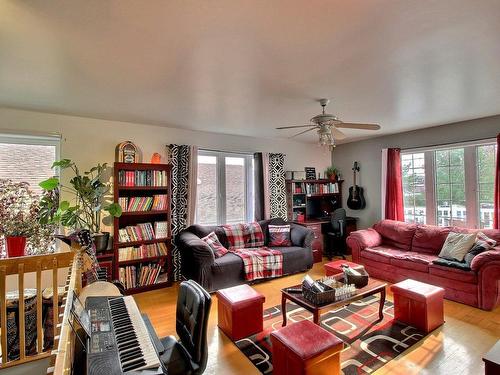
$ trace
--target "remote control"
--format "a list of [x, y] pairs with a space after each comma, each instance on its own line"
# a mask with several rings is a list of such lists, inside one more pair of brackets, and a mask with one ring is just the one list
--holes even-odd
[[287, 288], [287, 292], [294, 293], [302, 293], [302, 289], [300, 288]]

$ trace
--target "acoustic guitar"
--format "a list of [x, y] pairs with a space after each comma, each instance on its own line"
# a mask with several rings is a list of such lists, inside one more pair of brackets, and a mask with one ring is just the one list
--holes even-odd
[[359, 210], [365, 208], [366, 204], [363, 194], [363, 188], [356, 184], [356, 175], [358, 171], [359, 173], [360, 168], [357, 161], [355, 161], [352, 169], [353, 171], [353, 185], [349, 189], [349, 196], [347, 201], [347, 205], [350, 209], [355, 210]]

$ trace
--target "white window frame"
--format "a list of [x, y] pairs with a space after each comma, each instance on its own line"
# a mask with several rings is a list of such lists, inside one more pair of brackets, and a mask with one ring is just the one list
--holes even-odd
[[[246, 222], [250, 222], [254, 220], [254, 190], [253, 167], [253, 154], [241, 153], [225, 151], [218, 151], [201, 149], [197, 152], [199, 156], [209, 156], [216, 157], [216, 190], [217, 194], [216, 209], [216, 215], [217, 225], [226, 224], [227, 215], [226, 198], [226, 167], [225, 158], [228, 157], [244, 158], [245, 162], [245, 214], [244, 214]], [[198, 222], [196, 218], [194, 222]]]
[[36, 145], [55, 146], [55, 161], [60, 160], [61, 146], [61, 135], [57, 134], [51, 135], [40, 135], [24, 134], [4, 133], [0, 133], [0, 143], [9, 144]]
[[478, 163], [477, 158], [477, 146], [496, 145], [496, 138], [482, 140], [418, 148], [401, 150], [401, 155], [409, 154], [424, 153], [425, 163], [424, 167], [425, 175], [426, 207], [426, 224], [438, 225], [438, 219], [436, 179], [435, 152], [442, 150], [450, 150], [463, 147], [464, 151], [465, 200], [466, 204], [466, 227], [479, 229], [480, 223], [479, 194], [477, 172]]

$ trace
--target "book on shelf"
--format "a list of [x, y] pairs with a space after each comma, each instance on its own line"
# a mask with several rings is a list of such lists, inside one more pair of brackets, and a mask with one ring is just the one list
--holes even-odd
[[118, 202], [123, 212], [134, 212], [151, 211], [155, 211], [166, 210], [168, 207], [168, 195], [162, 194], [157, 195], [138, 197], [122, 197], [118, 198]]
[[118, 173], [118, 184], [121, 186], [134, 187], [132, 186], [143, 187], [166, 187], [168, 183], [166, 171], [162, 170], [137, 170], [133, 171], [125, 170], [120, 170]]
[[166, 221], [159, 221], [154, 223], [154, 230], [155, 236], [157, 239], [166, 238], [168, 237], [168, 222]]
[[165, 243], [156, 243], [152, 244], [145, 244], [138, 247], [127, 247], [119, 249], [119, 261], [124, 261], [135, 260], [160, 256], [168, 255], [168, 249]]
[[[156, 284], [158, 281], [160, 274], [162, 270], [162, 265], [158, 263], [151, 263], [149, 264], [144, 264], [122, 267], [119, 268], [119, 281], [124, 285], [125, 289], [135, 288], [138, 287]], [[161, 281], [162, 280], [168, 281], [168, 275], [167, 278], [162, 277]]]
[[153, 224], [149, 222], [132, 225], [120, 228], [118, 232], [119, 236], [119, 242], [122, 243], [159, 239], [168, 238], [168, 222], [166, 221], [154, 222], [154, 230], [153, 228]]

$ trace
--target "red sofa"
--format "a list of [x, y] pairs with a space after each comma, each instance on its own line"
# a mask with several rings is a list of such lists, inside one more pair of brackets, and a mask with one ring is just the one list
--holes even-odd
[[449, 232], [472, 232], [472, 230], [461, 228], [411, 224], [389, 220], [383, 220], [369, 229], [352, 232], [347, 239], [347, 243], [351, 250], [353, 262], [362, 264], [371, 276], [394, 283], [410, 278], [445, 288], [445, 298], [466, 304], [486, 310], [491, 310], [500, 304], [500, 230], [481, 230], [485, 235], [497, 241], [497, 246], [491, 250], [479, 254], [472, 261], [470, 271], [437, 265], [431, 262], [436, 259]]

